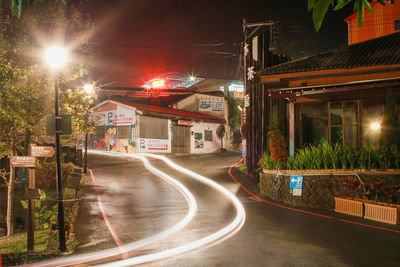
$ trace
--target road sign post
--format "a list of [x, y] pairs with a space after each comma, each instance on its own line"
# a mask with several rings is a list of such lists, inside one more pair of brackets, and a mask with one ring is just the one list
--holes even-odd
[[[29, 156], [13, 156], [10, 162], [13, 167], [25, 167], [29, 168], [29, 179], [28, 190], [35, 188], [35, 157]], [[28, 197], [28, 201], [27, 218], [28, 222], [27, 237], [27, 246], [28, 252], [34, 252], [34, 227], [35, 229], [34, 222], [34, 200]]]

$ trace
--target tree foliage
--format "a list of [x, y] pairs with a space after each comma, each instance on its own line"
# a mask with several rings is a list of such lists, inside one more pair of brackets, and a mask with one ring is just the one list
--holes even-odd
[[[37, 1], [35, 0], [11, 0], [10, 6], [11, 12], [12, 10], [13, 15], [15, 15], [19, 18], [17, 19], [21, 19], [23, 14], [27, 7], [27, 6], [32, 5]], [[59, 0], [61, 1], [65, 4], [66, 4], [66, 0]], [[3, 0], [0, 0], [0, 4], [2, 4]]]
[[[91, 57], [84, 55], [92, 54], [92, 48], [86, 43], [91, 35], [92, 28], [89, 19], [81, 14], [74, 6], [67, 6], [58, 0], [44, 0], [30, 1], [18, 0], [20, 13], [24, 13], [23, 17], [15, 16], [15, 1], [11, 1], [14, 5], [11, 9], [8, 7], [9, 1], [0, 1], [0, 157], [11, 157], [22, 153], [22, 146], [27, 147], [30, 141], [30, 136], [44, 133], [44, 122], [45, 114], [51, 114], [54, 109], [52, 105], [54, 92], [53, 81], [48, 75], [50, 71], [44, 62], [44, 44], [48, 46], [49, 40], [56, 38], [58, 42], [69, 45], [80, 56], [72, 57], [74, 61], [66, 65], [58, 74], [61, 86], [62, 92], [66, 92], [72, 85], [71, 81], [86, 74]], [[6, 180], [8, 187], [7, 222], [8, 228], [7, 235], [13, 235], [13, 225], [12, 212], [15, 177], [14, 167], [10, 169], [10, 174], [0, 170], [0, 177]], [[36, 5], [31, 5], [34, 1]]]
[[319, 30], [321, 26], [326, 14], [330, 7], [333, 7], [333, 10], [339, 10], [352, 3], [354, 3], [353, 11], [358, 13], [358, 22], [360, 28], [363, 22], [365, 9], [372, 13], [374, 13], [371, 7], [370, 3], [376, 1], [385, 6], [387, 1], [389, 3], [393, 3], [394, 0], [375, 0], [371, 1], [367, 0], [308, 0], [308, 10], [310, 11], [312, 10], [313, 23], [317, 31]]

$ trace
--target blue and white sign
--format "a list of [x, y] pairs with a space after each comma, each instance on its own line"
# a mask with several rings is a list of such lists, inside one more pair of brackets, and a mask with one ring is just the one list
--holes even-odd
[[290, 178], [290, 184], [289, 188], [292, 194], [294, 195], [301, 196], [302, 190], [303, 180], [303, 176], [291, 175]]

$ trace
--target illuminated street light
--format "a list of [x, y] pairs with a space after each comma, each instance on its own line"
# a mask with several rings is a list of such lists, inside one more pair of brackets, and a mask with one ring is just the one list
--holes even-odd
[[47, 62], [51, 67], [56, 68], [61, 67], [64, 63], [66, 59], [66, 52], [64, 48], [60, 47], [51, 47], [46, 50], [46, 58]]
[[93, 91], [93, 85], [91, 84], [85, 84], [84, 87], [84, 89], [87, 94], [91, 94]]
[[380, 123], [376, 122], [372, 123], [371, 122], [370, 128], [375, 131], [378, 131], [381, 127]]
[[[61, 153], [60, 141], [61, 129], [61, 117], [59, 114], [58, 93], [59, 81], [58, 83], [57, 70], [55, 73], [55, 124], [56, 160], [56, 176], [57, 198], [57, 219], [59, 238], [59, 252], [66, 252], [67, 250], [65, 236], [64, 206], [63, 202], [62, 183]], [[64, 48], [58, 47], [51, 47], [46, 50], [46, 58], [47, 62], [53, 69], [61, 67], [64, 63], [66, 59], [66, 52]]]

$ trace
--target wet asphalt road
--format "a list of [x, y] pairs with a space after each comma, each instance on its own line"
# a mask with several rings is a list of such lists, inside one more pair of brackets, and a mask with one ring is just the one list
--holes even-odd
[[[148, 266], [400, 266], [400, 234], [346, 223], [284, 209], [253, 200], [233, 182], [227, 173], [229, 166], [240, 159], [240, 154], [229, 152], [209, 155], [169, 156], [173, 161], [187, 168], [212, 179], [228, 189], [238, 197], [244, 205], [247, 213], [246, 223], [239, 233], [229, 239], [210, 247], [190, 252], [173, 258], [143, 265]], [[147, 170], [140, 161], [94, 155], [89, 156], [89, 166], [93, 171], [107, 216], [123, 244], [139, 240], [159, 232], [175, 224], [185, 216], [188, 207], [186, 201], [175, 188]], [[134, 256], [160, 251], [201, 238], [218, 230], [230, 222], [235, 215], [235, 210], [228, 200], [215, 191], [168, 167], [160, 160], [150, 160], [153, 165], [182, 182], [195, 196], [199, 206], [198, 211], [192, 222], [180, 231], [154, 244], [142, 247], [130, 255]], [[78, 217], [76, 236], [80, 244], [75, 254], [115, 247], [116, 245], [99, 211], [96, 195], [91, 179], [86, 179], [85, 192]], [[257, 192], [257, 185], [255, 181], [235, 169], [232, 172], [236, 178], [253, 192]], [[358, 222], [399, 230], [400, 228], [349, 217], [318, 211], [325, 214]]]

